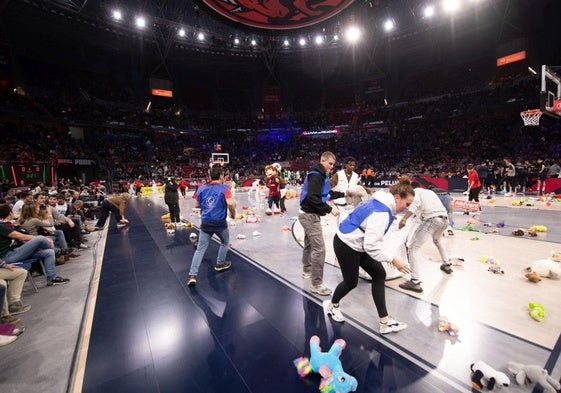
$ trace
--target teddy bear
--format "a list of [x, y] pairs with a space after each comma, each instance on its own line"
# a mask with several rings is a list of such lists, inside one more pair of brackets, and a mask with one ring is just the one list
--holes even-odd
[[555, 379], [550, 376], [547, 370], [537, 365], [524, 365], [520, 363], [509, 361], [507, 366], [509, 371], [514, 375], [516, 382], [520, 385], [535, 383], [542, 386], [544, 393], [555, 393], [561, 389], [561, 384]]
[[541, 280], [540, 276], [535, 272], [531, 271], [528, 271], [525, 275], [525, 276], [528, 280], [529, 281], [535, 283], [540, 282]]
[[367, 189], [360, 185], [356, 185], [358, 186], [353, 186], [349, 187], [345, 193], [345, 198], [347, 205], [355, 207], [360, 203], [368, 199], [369, 195]]
[[169, 223], [165, 223], [165, 225], [164, 225], [166, 229], [167, 234], [174, 234], [175, 232], [175, 227], [174, 223], [168, 222]]
[[302, 357], [295, 359], [293, 362], [300, 376], [304, 377], [308, 375], [312, 372], [319, 373], [322, 377], [319, 388], [320, 392], [346, 393], [356, 391], [358, 384], [356, 378], [344, 372], [341, 362], [339, 358], [343, 350], [346, 346], [346, 342], [342, 339], [336, 339], [328, 352], [322, 352], [320, 346], [320, 339], [317, 335], [310, 338], [310, 350], [311, 358]]
[[561, 279], [561, 264], [550, 259], [541, 259], [533, 262], [527, 270], [531, 271], [536, 272], [539, 276], [552, 279]]
[[471, 378], [473, 387], [479, 390], [485, 388], [489, 390], [493, 390], [496, 388], [506, 387], [510, 385], [510, 380], [506, 374], [496, 370], [486, 363], [482, 361], [477, 361], [471, 365]]
[[551, 259], [556, 262], [561, 262], [561, 251], [552, 251], [552, 254], [550, 258]]

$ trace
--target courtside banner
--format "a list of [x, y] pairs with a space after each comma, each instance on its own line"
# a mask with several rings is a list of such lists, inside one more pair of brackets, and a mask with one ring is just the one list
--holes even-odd
[[475, 211], [479, 211], [480, 209], [480, 203], [478, 202], [472, 201], [468, 201], [457, 199], [453, 199], [452, 202], [452, 207], [455, 208], [464, 210]]

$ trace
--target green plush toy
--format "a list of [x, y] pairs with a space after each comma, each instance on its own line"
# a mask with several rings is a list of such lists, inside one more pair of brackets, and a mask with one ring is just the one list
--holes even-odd
[[539, 303], [530, 302], [529, 305], [529, 313], [532, 318], [539, 322], [545, 317], [545, 310], [543, 304]]

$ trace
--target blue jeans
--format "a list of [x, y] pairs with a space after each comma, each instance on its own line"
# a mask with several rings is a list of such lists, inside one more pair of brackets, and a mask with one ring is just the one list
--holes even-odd
[[451, 204], [451, 198], [450, 194], [446, 194], [440, 195], [442, 194], [437, 194], [439, 198], [443, 204], [446, 209], [450, 226], [454, 228], [453, 214]]
[[[204, 256], [211, 240], [213, 233], [208, 233], [200, 230], [199, 236], [199, 240], [196, 252], [194, 253], [189, 273], [189, 275], [197, 275]], [[221, 242], [220, 243], [216, 264], [220, 264], [224, 263], [228, 249], [229, 243], [229, 229], [227, 226], [226, 228], [216, 233], [219, 238]]]
[[47, 275], [47, 279], [51, 280], [57, 277], [55, 265], [55, 251], [51, 247], [51, 243], [43, 236], [37, 236], [20, 246], [9, 251], [2, 259], [7, 263], [14, 263], [36, 257], [43, 259]]

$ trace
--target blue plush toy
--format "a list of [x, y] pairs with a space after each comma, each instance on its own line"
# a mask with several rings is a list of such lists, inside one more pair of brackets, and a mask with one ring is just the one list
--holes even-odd
[[294, 360], [294, 363], [301, 377], [305, 377], [313, 371], [320, 374], [322, 378], [319, 389], [323, 393], [346, 393], [356, 391], [358, 384], [356, 379], [352, 376], [344, 372], [339, 357], [342, 351], [346, 346], [346, 342], [342, 339], [337, 339], [328, 352], [321, 352], [320, 344], [320, 339], [317, 335], [310, 338], [310, 349], [311, 355], [310, 359], [303, 357]]

